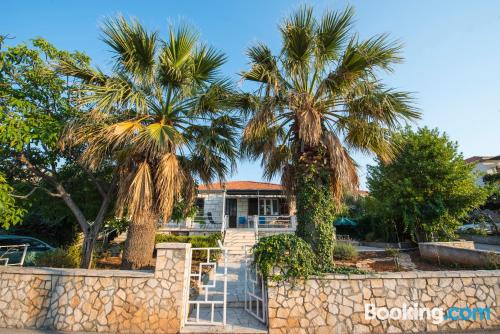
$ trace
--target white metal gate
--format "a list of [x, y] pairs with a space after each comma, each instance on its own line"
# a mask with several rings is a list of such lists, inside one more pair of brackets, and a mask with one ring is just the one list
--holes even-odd
[[189, 290], [186, 310], [185, 325], [226, 325], [227, 291], [227, 251], [219, 241], [219, 247], [205, 248], [191, 248], [190, 254], [192, 262], [192, 266], [190, 275]]
[[263, 323], [267, 323], [267, 296], [265, 283], [253, 260], [253, 254], [251, 253], [251, 249], [245, 246], [245, 310], [250, 314]]

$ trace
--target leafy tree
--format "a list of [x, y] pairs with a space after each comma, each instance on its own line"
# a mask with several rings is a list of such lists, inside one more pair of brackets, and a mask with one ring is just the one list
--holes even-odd
[[391, 158], [393, 151], [388, 138], [391, 131], [400, 121], [418, 118], [420, 114], [410, 105], [411, 97], [409, 93], [394, 90], [381, 83], [378, 77], [380, 71], [392, 71], [392, 65], [401, 61], [400, 52], [401, 44], [390, 41], [385, 34], [362, 41], [352, 30], [353, 9], [349, 8], [340, 12], [327, 11], [319, 18], [314, 17], [312, 8], [304, 6], [294, 12], [281, 23], [282, 48], [279, 54], [274, 55], [269, 47], [261, 42], [249, 48], [247, 54], [250, 60], [250, 69], [242, 73], [243, 79], [259, 84], [256, 92], [241, 96], [240, 106], [250, 117], [243, 134], [242, 152], [253, 160], [261, 158], [265, 176], [271, 178], [281, 174], [282, 182], [292, 195], [296, 195], [298, 222], [297, 234], [310, 244], [324, 266], [329, 266], [332, 258], [334, 234], [332, 224], [335, 213], [341, 206], [342, 194], [358, 186], [358, 178], [355, 163], [349, 154], [351, 150], [374, 153], [384, 161]]
[[0, 173], [0, 218], [1, 226], [6, 229], [21, 222], [25, 212], [26, 211], [16, 205], [14, 197], [12, 196], [13, 188], [7, 184], [4, 176]]
[[[16, 186], [16, 190], [25, 191], [23, 195], [15, 195], [20, 199], [26, 199], [41, 190], [47, 196], [60, 199], [72, 213], [84, 235], [83, 255], [80, 265], [85, 268], [90, 266], [93, 246], [100, 228], [105, 218], [112, 200], [114, 190], [109, 173], [105, 173], [101, 179], [98, 173], [93, 173], [78, 164], [78, 158], [81, 152], [80, 148], [65, 149], [60, 144], [60, 137], [66, 124], [77, 118], [81, 110], [75, 107], [70, 85], [67, 78], [54, 71], [52, 63], [60, 61], [81, 65], [88, 64], [89, 58], [78, 52], [71, 53], [59, 50], [43, 39], [34, 39], [31, 46], [24, 44], [0, 49], [0, 158], [0, 168], [11, 184]], [[75, 180], [76, 175], [82, 175], [94, 185], [94, 192], [101, 196], [96, 213], [82, 208], [86, 203], [79, 203], [68, 189], [68, 184]], [[93, 219], [88, 219], [86, 215], [92, 215]]]
[[454, 237], [454, 232], [460, 224], [460, 220], [466, 217], [471, 210], [483, 204], [489, 193], [488, 189], [477, 186], [472, 171], [473, 166], [465, 162], [457, 150], [457, 144], [436, 129], [421, 128], [415, 131], [408, 128], [393, 136], [394, 143], [399, 149], [394, 159], [389, 163], [380, 162], [375, 166], [370, 166], [368, 170], [368, 183], [371, 195], [378, 205], [376, 215], [380, 216], [388, 224], [393, 224], [419, 242], [442, 240], [449, 240]]
[[86, 65], [61, 61], [59, 68], [61, 72], [78, 78], [82, 81], [80, 103], [92, 106], [92, 111], [79, 121], [74, 123], [67, 133], [67, 143], [86, 146], [81, 161], [92, 170], [99, 167], [108, 155], [117, 163], [119, 171], [117, 214], [131, 219], [122, 264], [123, 268], [139, 268], [149, 265], [153, 251], [156, 225], [160, 219], [169, 220], [175, 201], [180, 198], [191, 199], [195, 188], [195, 178], [208, 183], [216, 178], [223, 179], [235, 166], [237, 120], [229, 113], [233, 92], [231, 83], [220, 76], [220, 67], [225, 63], [225, 56], [216, 50], [198, 42], [198, 35], [186, 27], [170, 28], [168, 38], [163, 41], [156, 32], [148, 32], [136, 21], [130, 22], [121, 17], [104, 21], [103, 39], [113, 53], [114, 66], [111, 73], [105, 74]]

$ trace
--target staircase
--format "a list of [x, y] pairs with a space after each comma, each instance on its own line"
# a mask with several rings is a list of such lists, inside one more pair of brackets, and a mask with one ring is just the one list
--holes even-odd
[[256, 243], [255, 233], [253, 229], [227, 229], [225, 233], [224, 243], [224, 247], [228, 249], [228, 262], [238, 262], [244, 260], [245, 254], [245, 246], [247, 246], [247, 250], [250, 250], [252, 246]]

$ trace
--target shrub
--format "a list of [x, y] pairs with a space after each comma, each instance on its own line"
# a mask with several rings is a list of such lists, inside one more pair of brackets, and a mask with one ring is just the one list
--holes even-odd
[[[81, 238], [76, 240], [76, 242], [69, 246], [65, 248], [55, 248], [54, 250], [43, 252], [38, 253], [34, 256], [33, 263], [36, 266], [44, 267], [65, 268], [78, 268], [82, 254]], [[95, 264], [94, 260], [92, 264]]]
[[399, 271], [401, 269], [399, 260], [400, 254], [400, 250], [395, 248], [386, 248], [385, 251], [385, 253], [389, 256], [393, 258], [395, 265], [397, 271]]
[[317, 273], [316, 257], [311, 248], [305, 241], [293, 234], [280, 234], [261, 238], [258, 243], [253, 248], [255, 262], [259, 270], [264, 277], [268, 277], [275, 281], [285, 280], [284, 279], [301, 277], [306, 278], [312, 274]]
[[375, 240], [375, 233], [373, 232], [368, 232], [365, 236], [365, 241], [371, 242]]
[[194, 248], [217, 247], [218, 245], [217, 241], [222, 239], [221, 233], [214, 233], [207, 236], [181, 236], [162, 234], [157, 234], [155, 239], [155, 243], [167, 242], [182, 243], [191, 243], [192, 247]]
[[333, 256], [335, 259], [344, 260], [351, 260], [357, 258], [358, 254], [357, 250], [352, 244], [348, 243], [336, 243], [333, 250]]
[[[180, 243], [191, 243], [192, 248], [203, 248], [218, 247], [217, 241], [222, 239], [222, 233], [214, 233], [207, 236], [181, 236], [161, 234], [157, 234], [155, 239], [155, 243], [167, 242]], [[193, 251], [193, 260], [205, 261], [207, 256], [206, 251], [199, 250]], [[220, 251], [211, 251], [211, 260], [216, 260], [219, 255], [220, 255]]]
[[457, 143], [450, 140], [446, 134], [442, 134], [436, 129], [423, 128], [416, 130], [409, 128], [399, 133], [395, 133], [391, 138], [392, 142], [398, 149], [393, 159], [388, 163], [379, 158], [376, 166], [369, 166], [367, 179], [370, 195], [376, 203], [373, 207], [377, 210], [368, 212], [380, 217], [387, 227], [398, 232], [400, 240], [408, 237], [412, 240], [420, 242], [431, 241], [449, 241], [455, 237], [455, 231], [472, 210], [483, 205], [491, 192], [488, 187], [481, 187], [476, 184], [476, 176], [472, 173], [473, 165], [465, 162], [462, 155], [458, 151]]

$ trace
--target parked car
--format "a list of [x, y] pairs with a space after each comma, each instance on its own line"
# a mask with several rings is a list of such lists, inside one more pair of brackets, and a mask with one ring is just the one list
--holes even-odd
[[457, 230], [458, 233], [471, 234], [469, 233], [475, 234], [477, 234], [473, 232], [480, 232], [480, 234], [492, 234], [494, 231], [493, 226], [490, 224], [472, 223], [468, 223], [470, 224], [465, 224], [459, 227]]
[[[33, 261], [36, 255], [36, 254], [53, 250], [55, 248], [38, 239], [32, 237], [13, 235], [0, 235], [0, 265], [33, 265]], [[24, 263], [21, 263], [24, 251], [24, 247], [21, 245], [27, 245], [26, 255], [24, 259]], [[5, 247], [7, 246], [19, 246], [17, 247]]]

